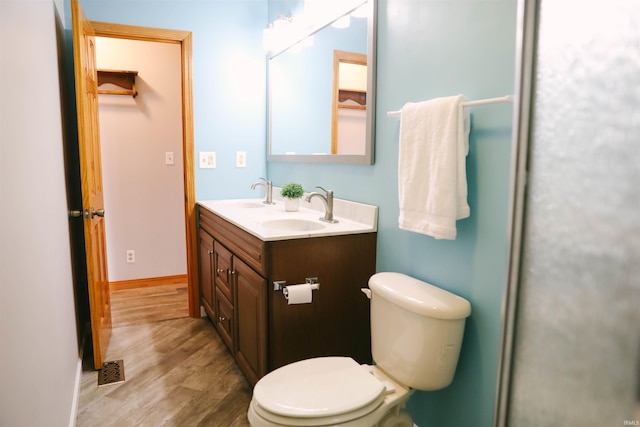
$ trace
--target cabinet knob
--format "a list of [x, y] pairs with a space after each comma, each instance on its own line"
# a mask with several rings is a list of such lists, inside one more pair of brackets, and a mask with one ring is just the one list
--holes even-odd
[[230, 274], [233, 275], [237, 272], [234, 270], [230, 270]]
[[227, 319], [223, 316], [220, 316], [218, 320], [219, 320], [220, 323], [225, 321]]
[[218, 269], [216, 270], [218, 274], [224, 273], [226, 271], [223, 269]]

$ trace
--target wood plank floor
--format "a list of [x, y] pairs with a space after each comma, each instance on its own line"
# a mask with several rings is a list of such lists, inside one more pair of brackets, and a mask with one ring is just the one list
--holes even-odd
[[[135, 325], [114, 327], [106, 357], [107, 361], [124, 359], [125, 382], [97, 387], [98, 371], [85, 370], [82, 376], [78, 408], [77, 427], [142, 426], [178, 426], [182, 427], [199, 426], [239, 427], [249, 426], [246, 415], [252, 392], [251, 386], [241, 372], [209, 320], [184, 317], [178, 319], [148, 322], [137, 319]], [[112, 304], [116, 306], [116, 299], [112, 292]]]
[[188, 299], [187, 282], [161, 285], [128, 289], [110, 290], [111, 300], [112, 324], [114, 328], [133, 325], [149, 323], [188, 316]]

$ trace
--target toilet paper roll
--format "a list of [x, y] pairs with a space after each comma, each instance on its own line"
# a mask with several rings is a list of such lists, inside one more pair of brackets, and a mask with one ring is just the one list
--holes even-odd
[[303, 304], [312, 302], [312, 289], [310, 284], [301, 284], [297, 285], [290, 285], [285, 287], [284, 291], [285, 297], [288, 301], [288, 305], [297, 304]]

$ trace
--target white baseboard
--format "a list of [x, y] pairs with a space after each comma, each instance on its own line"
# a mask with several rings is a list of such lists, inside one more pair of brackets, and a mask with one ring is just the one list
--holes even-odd
[[76, 427], [76, 422], [78, 409], [80, 389], [81, 379], [82, 379], [83, 367], [84, 351], [87, 339], [87, 338], [91, 333], [91, 327], [90, 322], [85, 322], [83, 334], [81, 341], [81, 346], [79, 350], [79, 356], [77, 364], [76, 374], [73, 397], [71, 411], [69, 421], [69, 427]]
[[73, 397], [72, 405], [69, 422], [69, 427], [75, 427], [77, 415], [79, 399], [80, 387], [83, 370], [83, 361], [81, 357], [78, 360], [77, 366], [75, 383]]

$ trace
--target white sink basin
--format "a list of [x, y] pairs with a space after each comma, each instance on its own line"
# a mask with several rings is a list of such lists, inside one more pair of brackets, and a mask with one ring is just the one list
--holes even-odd
[[268, 220], [261, 223], [262, 226], [268, 229], [283, 231], [309, 231], [320, 230], [326, 227], [320, 222], [303, 219], [299, 219], [287, 218], [285, 219], [278, 219]]

